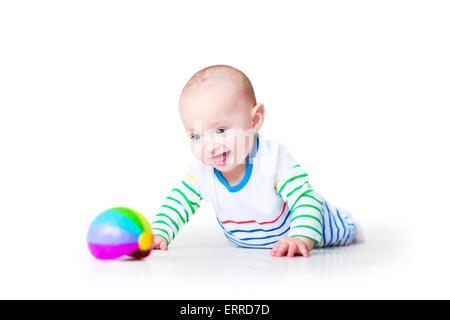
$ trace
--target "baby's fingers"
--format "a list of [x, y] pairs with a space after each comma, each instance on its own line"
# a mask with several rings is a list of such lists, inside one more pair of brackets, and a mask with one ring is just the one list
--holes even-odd
[[154, 236], [153, 241], [153, 249], [158, 250], [168, 250], [168, 246], [165, 240], [162, 238], [158, 236]]
[[276, 256], [277, 253], [279, 248], [280, 248], [281, 242], [278, 242], [272, 249], [272, 253], [271, 251], [272, 256]]
[[166, 241], [162, 241], [160, 244], [160, 249], [164, 251], [167, 251], [168, 249], [168, 245], [164, 242]]
[[308, 248], [307, 250], [306, 245], [302, 244], [300, 245], [298, 245], [298, 249], [301, 255], [305, 257], [308, 257], [309, 255]]
[[276, 253], [279, 247], [280, 243], [278, 243], [272, 248], [271, 253], [271, 254], [273, 257]]
[[277, 249], [275, 253], [275, 256], [280, 257], [280, 256], [284, 256], [286, 253], [288, 249], [289, 245], [286, 243], [282, 243]]
[[289, 247], [287, 256], [289, 257], [293, 257], [299, 250], [298, 246], [294, 244], [290, 244]]

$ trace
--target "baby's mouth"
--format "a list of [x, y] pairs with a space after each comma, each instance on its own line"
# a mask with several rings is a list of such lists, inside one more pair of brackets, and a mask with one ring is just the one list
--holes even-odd
[[229, 155], [230, 151], [226, 151], [228, 152], [224, 152], [213, 157], [210, 159], [212, 160], [214, 164], [224, 164], [226, 161]]

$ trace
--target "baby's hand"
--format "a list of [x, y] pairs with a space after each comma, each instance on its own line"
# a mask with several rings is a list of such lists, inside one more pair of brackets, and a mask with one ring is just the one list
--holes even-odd
[[154, 236], [153, 239], [153, 249], [166, 251], [168, 250], [168, 246], [165, 240], [162, 238], [158, 236]]
[[295, 255], [301, 255], [305, 257], [309, 257], [309, 252], [313, 249], [315, 244], [313, 240], [301, 237], [297, 237], [293, 238], [282, 238], [273, 248], [271, 252], [271, 256], [279, 257], [287, 255], [288, 257], [292, 257]]

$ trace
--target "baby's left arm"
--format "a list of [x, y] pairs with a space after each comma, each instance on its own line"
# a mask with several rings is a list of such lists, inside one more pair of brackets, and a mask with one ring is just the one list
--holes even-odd
[[286, 255], [291, 256], [297, 254], [305, 256], [315, 247], [319, 247], [322, 236], [323, 216], [322, 207], [323, 201], [318, 194], [316, 194], [310, 184], [308, 175], [298, 163], [297, 164], [286, 150], [280, 150], [280, 156], [285, 158], [279, 160], [279, 174], [278, 179], [274, 187], [279, 196], [285, 201], [291, 213], [291, 226], [288, 238], [281, 239], [272, 250], [272, 254], [276, 256]]

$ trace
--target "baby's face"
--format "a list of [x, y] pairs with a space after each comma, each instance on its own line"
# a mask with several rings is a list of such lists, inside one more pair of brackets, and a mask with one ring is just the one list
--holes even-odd
[[242, 95], [229, 85], [221, 84], [201, 91], [188, 93], [180, 102], [180, 114], [188, 136], [194, 156], [207, 165], [212, 166], [222, 172], [227, 172], [236, 168], [239, 164], [243, 164], [254, 143], [254, 135], [257, 129], [254, 124], [252, 113], [255, 106], [249, 104], [248, 99], [244, 99]]

